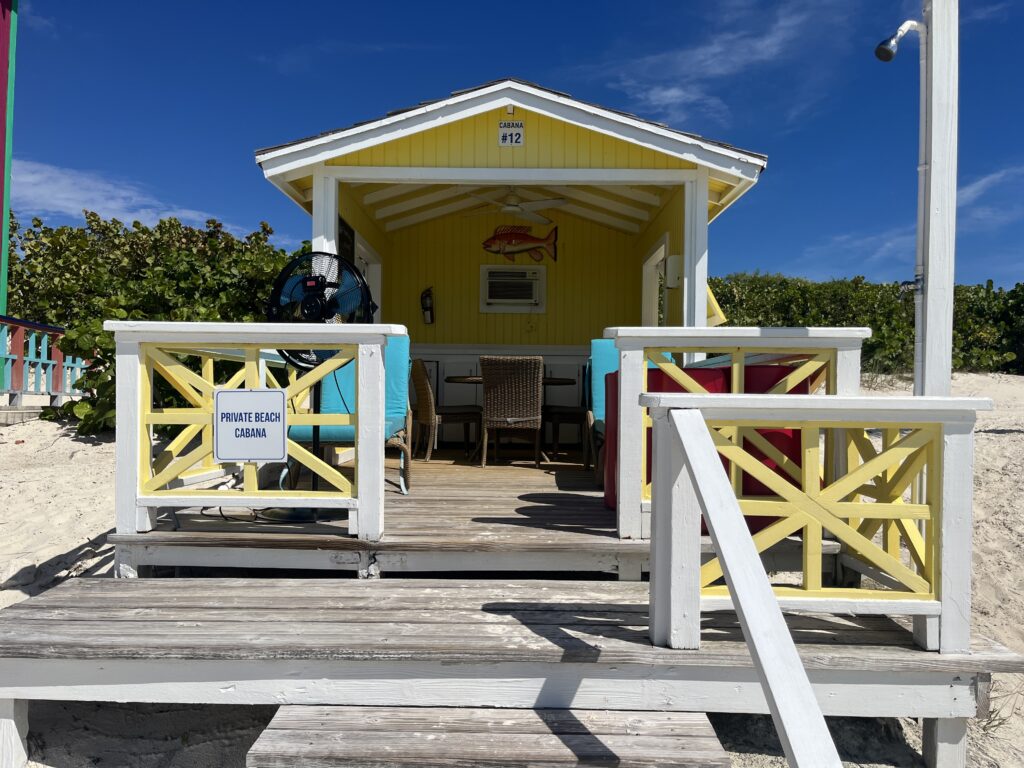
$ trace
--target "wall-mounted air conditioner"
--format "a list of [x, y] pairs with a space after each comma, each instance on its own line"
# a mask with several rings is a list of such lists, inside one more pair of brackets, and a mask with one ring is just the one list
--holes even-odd
[[480, 312], [485, 313], [544, 313], [546, 309], [546, 268], [542, 266], [526, 266], [482, 265], [480, 275]]

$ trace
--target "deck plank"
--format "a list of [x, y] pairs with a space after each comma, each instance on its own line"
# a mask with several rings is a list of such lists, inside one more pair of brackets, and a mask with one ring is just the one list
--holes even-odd
[[366, 768], [477, 766], [573, 766], [578, 765], [652, 768], [670, 765], [693, 768], [724, 768], [731, 763], [705, 715], [692, 713], [612, 712], [585, 710], [507, 710], [437, 707], [325, 707], [283, 706], [249, 752], [246, 765], [250, 768], [280, 768], [284, 766]]
[[[438, 580], [170, 579], [122, 580], [76, 579], [0, 613], [0, 658], [284, 660], [288, 659], [452, 663], [536, 662], [751, 667], [752, 663], [734, 614], [723, 612], [704, 615], [701, 650], [683, 651], [652, 647], [647, 636], [647, 585], [634, 583], [551, 581], [502, 582]], [[1024, 671], [1020, 657], [978, 638], [971, 654], [943, 655], [918, 651], [906, 626], [885, 617], [843, 617], [791, 615], [788, 622], [808, 670], [959, 671]]]

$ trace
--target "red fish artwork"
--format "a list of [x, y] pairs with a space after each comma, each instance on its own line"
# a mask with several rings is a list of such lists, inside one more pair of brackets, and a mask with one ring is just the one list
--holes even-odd
[[542, 238], [531, 235], [531, 226], [523, 225], [507, 225], [497, 227], [492, 236], [483, 242], [482, 246], [486, 252], [504, 255], [509, 261], [514, 261], [516, 253], [526, 253], [536, 262], [542, 261], [546, 251], [553, 261], [557, 261], [557, 239], [558, 227], [554, 227], [546, 237]]

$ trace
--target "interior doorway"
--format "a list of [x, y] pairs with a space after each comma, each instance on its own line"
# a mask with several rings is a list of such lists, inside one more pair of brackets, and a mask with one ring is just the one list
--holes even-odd
[[667, 314], [667, 295], [668, 233], [664, 233], [656, 243], [645, 259], [643, 266], [642, 289], [642, 325], [648, 327], [663, 327], [669, 324]]

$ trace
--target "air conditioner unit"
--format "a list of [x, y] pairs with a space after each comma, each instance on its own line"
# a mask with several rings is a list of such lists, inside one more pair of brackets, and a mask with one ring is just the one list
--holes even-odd
[[521, 267], [498, 265], [485, 265], [481, 267], [480, 282], [480, 311], [484, 313], [542, 313], [546, 311], [546, 268], [542, 266]]

